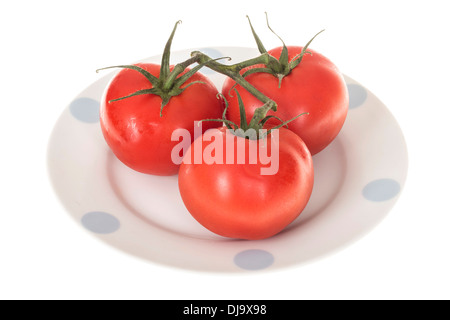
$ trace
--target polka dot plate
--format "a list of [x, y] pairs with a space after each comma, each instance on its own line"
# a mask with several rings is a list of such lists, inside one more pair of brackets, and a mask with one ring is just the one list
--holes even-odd
[[[117, 160], [104, 141], [99, 124], [99, 106], [103, 91], [115, 72], [110, 72], [88, 87], [76, 97], [63, 112], [56, 124], [49, 141], [48, 156], [49, 174], [57, 196], [77, 224], [106, 243], [130, 254], [152, 262], [190, 270], [220, 272], [256, 272], [262, 270], [273, 270], [302, 264], [327, 255], [345, 247], [369, 232], [387, 215], [402, 191], [407, 176], [407, 151], [402, 132], [393, 116], [374, 94], [349, 77], [345, 76], [350, 96], [349, 113], [345, 124], [339, 135], [328, 148], [313, 157], [315, 169], [315, 183], [310, 202], [300, 216], [281, 233], [271, 238], [257, 241], [247, 241], [222, 238], [205, 229], [193, 219], [184, 206], [177, 187], [177, 176], [161, 177], [146, 175], [133, 171]], [[258, 55], [256, 49], [229, 47], [199, 49], [212, 57], [231, 56], [234, 63]], [[203, 72], [220, 88], [224, 79], [221, 75], [204, 68]], [[171, 63], [186, 60], [192, 50], [172, 52]], [[161, 56], [156, 56], [142, 61], [159, 63]]]

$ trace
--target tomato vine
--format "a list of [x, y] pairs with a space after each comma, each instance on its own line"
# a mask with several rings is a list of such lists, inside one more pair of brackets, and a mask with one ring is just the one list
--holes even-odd
[[[309, 41], [300, 54], [290, 61], [287, 60], [287, 49], [282, 39], [277, 35], [283, 44], [283, 51], [279, 59], [277, 59], [268, 53], [255, 31], [248, 16], [247, 15], [251, 30], [261, 55], [232, 65], [219, 64], [218, 60], [232, 58], [224, 57], [213, 59], [199, 51], [193, 51], [190, 58], [178, 64], [170, 71], [170, 52], [171, 46], [177, 27], [182, 21], [177, 21], [165, 46], [161, 63], [161, 71], [159, 77], [153, 75], [136, 65], [118, 65], [98, 69], [97, 72], [107, 69], [116, 68], [125, 68], [134, 70], [142, 74], [151, 84], [153, 88], [139, 90], [128, 95], [111, 100], [111, 102], [117, 101], [138, 95], [153, 94], [160, 96], [162, 100], [160, 112], [162, 118], [162, 111], [169, 101], [171, 97], [179, 95], [190, 86], [199, 82], [195, 81], [185, 86], [183, 86], [189, 78], [203, 67], [207, 67], [219, 73], [226, 75], [247, 90], [264, 104], [257, 119], [262, 120], [270, 110], [277, 111], [277, 103], [262, 93], [251, 84], [245, 80], [245, 77], [253, 73], [262, 72], [270, 73], [279, 78], [280, 84], [283, 77], [287, 75], [291, 70], [299, 65], [304, 54], [308, 53], [307, 48], [317, 34]], [[186, 69], [194, 63], [199, 64], [190, 70]], [[267, 26], [273, 32], [268, 22], [267, 14], [266, 12]], [[249, 68], [258, 65], [264, 65], [265, 67]], [[242, 74], [242, 69], [249, 69]]]

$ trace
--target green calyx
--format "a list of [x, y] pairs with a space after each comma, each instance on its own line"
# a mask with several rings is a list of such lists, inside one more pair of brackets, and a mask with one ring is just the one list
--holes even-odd
[[[273, 115], [266, 115], [271, 110], [273, 110], [273, 106], [269, 101], [260, 107], [256, 109], [249, 123], [247, 123], [246, 113], [244, 104], [240, 95], [236, 88], [234, 88], [238, 101], [240, 116], [240, 123], [239, 125], [228, 119], [226, 117], [228, 106], [227, 100], [222, 96], [225, 102], [225, 108], [221, 119], [206, 119], [199, 121], [212, 121], [221, 122], [232, 132], [237, 136], [252, 140], [256, 140], [264, 138], [269, 135], [271, 131], [284, 127], [288, 127], [288, 123], [303, 115], [306, 115], [310, 113], [302, 113], [287, 121], [284, 121], [278, 117]], [[262, 130], [269, 119], [276, 119], [281, 122], [279, 125], [271, 127], [269, 130]]]
[[160, 96], [162, 100], [160, 111], [160, 116], [162, 116], [163, 109], [168, 103], [171, 97], [179, 95], [190, 86], [197, 83], [203, 83], [200, 81], [194, 81], [182, 87], [191, 76], [204, 66], [210, 62], [208, 61], [199, 64], [182, 75], [181, 75], [186, 69], [190, 65], [197, 62], [197, 59], [191, 58], [174, 66], [174, 68], [170, 71], [170, 50], [173, 38], [178, 25], [182, 21], [177, 21], [169, 38], [165, 46], [162, 58], [159, 78], [153, 75], [141, 67], [134, 65], [119, 65], [98, 69], [97, 71], [114, 68], [124, 68], [134, 70], [140, 73], [149, 81], [153, 88], [139, 90], [126, 96], [121, 97], [108, 101], [112, 102], [121, 100], [140, 95], [151, 94]]
[[[304, 54], [312, 54], [307, 49], [310, 44], [318, 35], [324, 31], [323, 29], [315, 35], [308, 42], [303, 48], [301, 52], [289, 61], [288, 49], [281, 37], [278, 36], [269, 25], [268, 16], [266, 12], [266, 20], [267, 26], [271, 32], [277, 36], [281, 41], [283, 46], [282, 51], [279, 58], [277, 59], [269, 54], [268, 60], [269, 60], [265, 67], [249, 69], [243, 75], [244, 78], [250, 74], [262, 72], [271, 74], [279, 79], [279, 87], [281, 87], [281, 83], [283, 78], [288, 75], [291, 71], [299, 65], [303, 58]], [[256, 42], [258, 49], [261, 54], [267, 54], [267, 51], [255, 31], [252, 25], [249, 17], [247, 16], [253, 36]]]

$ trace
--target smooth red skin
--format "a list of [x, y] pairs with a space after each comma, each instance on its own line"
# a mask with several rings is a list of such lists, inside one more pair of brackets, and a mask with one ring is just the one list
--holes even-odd
[[[260, 175], [261, 163], [253, 164], [237, 164], [237, 150], [235, 145], [235, 159], [234, 164], [190, 164], [182, 163], [179, 173], [179, 188], [181, 196], [187, 209], [196, 220], [206, 228], [219, 235], [232, 238], [252, 240], [268, 238], [280, 232], [300, 214], [309, 200], [313, 188], [314, 178], [313, 165], [311, 155], [303, 141], [295, 134], [289, 130], [281, 128], [279, 139], [279, 171], [274, 175]], [[202, 151], [212, 142], [202, 142], [201, 139], [196, 139], [190, 149], [195, 148], [194, 144], [202, 143]], [[246, 139], [246, 155], [248, 155], [249, 144], [256, 141]], [[223, 142], [226, 135], [231, 135], [222, 127]], [[267, 146], [270, 151], [270, 139]]]
[[[282, 79], [281, 88], [278, 88], [279, 82], [278, 78], [266, 73], [258, 73], [247, 76], [246, 80], [264, 94], [275, 101], [279, 107], [276, 112], [271, 111], [267, 114], [276, 115], [284, 121], [289, 120], [302, 113], [306, 112], [310, 115], [304, 115], [289, 123], [288, 128], [300, 136], [309, 148], [312, 155], [316, 154], [322, 150], [334, 140], [343, 126], [348, 110], [348, 91], [343, 76], [332, 62], [322, 55], [309, 49], [312, 54], [305, 54], [301, 63]], [[221, 91], [229, 102], [228, 119], [239, 124], [240, 120], [238, 102], [235, 92], [230, 90], [235, 83], [232, 79], [228, 78], [224, 83]], [[249, 122], [255, 109], [261, 106], [261, 102], [246, 90], [237, 84], [236, 88], [243, 99], [247, 120]], [[302, 47], [288, 46], [289, 60], [301, 52]], [[279, 58], [282, 47], [268, 51], [273, 57]], [[274, 124], [278, 120], [269, 120]]]
[[[178, 96], [173, 96], [163, 110], [163, 116], [160, 118], [160, 108], [162, 99], [158, 95], [149, 94], [137, 96], [113, 102], [107, 101], [128, 95], [138, 90], [152, 88], [151, 83], [142, 75], [134, 70], [122, 69], [111, 81], [103, 98], [100, 111], [100, 123], [105, 140], [118, 159], [131, 168], [142, 173], [157, 175], [175, 175], [178, 171], [179, 165], [173, 163], [171, 156], [171, 151], [178, 141], [171, 141], [171, 136], [174, 130], [181, 128], [189, 130], [193, 141], [194, 133], [194, 121], [210, 118], [221, 118], [223, 111], [223, 101], [217, 98], [218, 91], [212, 82], [200, 73], [195, 74], [183, 85], [185, 86], [193, 81], [201, 81], [205, 84], [199, 83], [193, 84]], [[160, 65], [139, 63], [138, 65], [158, 77], [160, 69]], [[220, 125], [215, 122], [203, 122], [203, 131]]]

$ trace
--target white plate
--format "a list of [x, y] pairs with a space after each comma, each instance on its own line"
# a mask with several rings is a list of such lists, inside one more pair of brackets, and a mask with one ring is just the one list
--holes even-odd
[[[108, 82], [116, 72], [111, 72], [91, 85], [76, 97], [64, 111], [55, 126], [49, 142], [48, 155], [48, 165], [50, 177], [57, 195], [76, 222], [105, 242], [123, 251], [150, 261], [181, 268], [202, 271], [233, 272], [268, 270], [301, 264], [323, 256], [347, 245], [358, 239], [374, 228], [389, 212], [402, 190], [407, 175], [407, 156], [406, 145], [400, 128], [386, 107], [369, 91], [352, 79], [345, 77], [350, 92], [350, 108], [346, 122], [337, 139], [325, 150], [313, 157], [315, 172], [315, 184], [311, 199], [303, 213], [281, 233], [271, 238], [257, 241], [232, 240], [220, 237], [208, 231], [195, 221], [184, 207], [177, 186], [177, 176], [162, 177], [140, 174], [130, 169], [117, 160], [104, 141], [99, 124], [99, 101]], [[258, 52], [254, 49], [229, 47], [199, 49], [212, 57], [229, 56], [236, 62], [256, 56]], [[210, 76], [220, 91], [224, 77], [208, 69], [201, 71]], [[171, 53], [171, 62], [175, 63], [186, 59], [192, 50]], [[160, 63], [160, 55], [142, 61]]]

